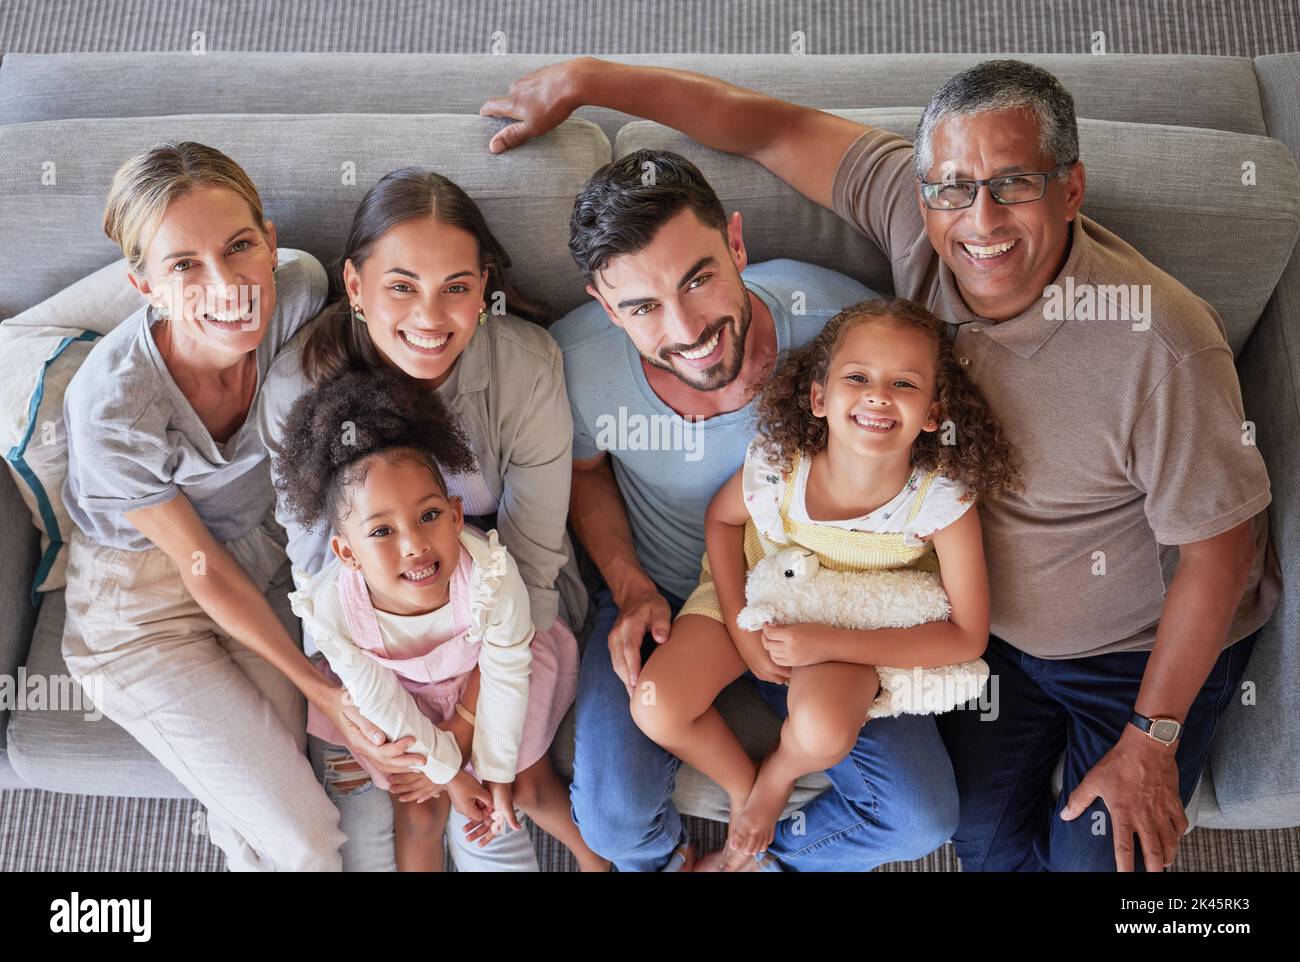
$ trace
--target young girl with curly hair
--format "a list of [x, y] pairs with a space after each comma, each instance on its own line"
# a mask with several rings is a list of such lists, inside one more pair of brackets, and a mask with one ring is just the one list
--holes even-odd
[[[514, 560], [492, 530], [485, 535], [465, 523], [460, 497], [449, 495], [443, 471], [458, 475], [476, 469], [475, 457], [464, 435], [439, 398], [399, 371], [348, 371], [297, 399], [289, 413], [274, 474], [284, 509], [306, 528], [327, 524], [334, 561], [311, 576], [295, 573], [300, 587], [289, 599], [325, 658], [317, 667], [346, 688], [361, 714], [393, 740], [414, 736], [411, 752], [427, 757], [425, 765], [407, 775], [389, 776], [359, 756], [375, 785], [389, 791], [395, 801], [394, 840], [398, 870], [442, 870], [444, 832], [451, 804], [468, 819], [466, 834], [483, 846], [508, 825], [519, 830], [515, 805], [568, 847], [585, 870], [604, 870], [609, 865], [585, 845], [569, 814], [568, 792], [548, 760], [549, 745], [575, 694], [576, 651], [533, 627], [528, 593]], [[331, 720], [309, 709], [307, 731], [329, 742], [342, 740]]]
[[[761, 868], [753, 857], [765, 851], [798, 777], [843, 764], [881, 687], [874, 665], [926, 668], [975, 660], [986, 648], [990, 615], [987, 577], [976, 500], [995, 497], [1018, 484], [1014, 457], [979, 393], [956, 361], [947, 325], [921, 306], [906, 300], [872, 300], [852, 305], [834, 317], [814, 339], [784, 356], [757, 402], [758, 431], [742, 467], [713, 497], [706, 516], [706, 555], [700, 584], [683, 606], [667, 642], [652, 655], [641, 678], [654, 699], [634, 699], [633, 714], [647, 735], [715, 780], [731, 797], [731, 820], [727, 848], [702, 861], [699, 868]], [[793, 544], [804, 548], [831, 570], [919, 569], [939, 572], [951, 606], [951, 619], [908, 628], [861, 631], [814, 624], [767, 625], [757, 632], [740, 630], [735, 618], [745, 603], [746, 572], [764, 557]], [[757, 768], [712, 704], [721, 689], [748, 670], [762, 682], [789, 685], [788, 708], [778, 747]]]

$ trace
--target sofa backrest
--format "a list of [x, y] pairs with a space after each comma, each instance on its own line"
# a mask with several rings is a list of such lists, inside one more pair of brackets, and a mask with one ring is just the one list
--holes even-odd
[[[281, 241], [332, 261], [360, 194], [384, 173], [408, 162], [434, 166], [471, 191], [515, 259], [521, 283], [562, 312], [586, 298], [565, 246], [571, 199], [588, 175], [613, 155], [591, 125], [569, 124], [555, 137], [497, 157], [487, 153], [486, 142], [502, 121], [476, 117], [478, 106], [526, 71], [564, 58], [555, 56], [280, 54], [279, 53], [7, 55], [0, 66], [0, 252], [8, 282], [0, 293], [0, 318], [17, 313], [119, 255], [99, 230], [99, 213], [112, 170], [132, 152], [167, 137], [207, 140], [245, 164], [281, 228]], [[1264, 118], [1253, 64], [1242, 58], [1120, 55], [1031, 55], [1068, 85], [1081, 117], [1142, 122], [1131, 126], [1081, 119], [1083, 157], [1090, 181], [1086, 210], [1213, 304], [1224, 317], [1234, 349], [1241, 348], [1282, 270], [1275, 255], [1296, 232], [1295, 168], [1281, 147], [1263, 138]], [[797, 56], [793, 55], [640, 55], [610, 59], [694, 69], [913, 135], [920, 106], [943, 80], [985, 55]], [[755, 259], [785, 255], [824, 263], [885, 292], [890, 286], [885, 258], [853, 230], [747, 160], [717, 156], [683, 137], [609, 111], [584, 110], [626, 148], [666, 145], [699, 159], [727, 207], [749, 212], [747, 234]], [[1256, 186], [1241, 184], [1244, 161], [1256, 164]], [[355, 164], [355, 184], [343, 182], [342, 167]], [[1179, 184], [1172, 197], [1157, 185]]]
[[[476, 113], [485, 99], [505, 93], [511, 81], [527, 72], [568, 58], [556, 55], [243, 53], [213, 51], [208, 53], [8, 54], [0, 64], [0, 124], [67, 118], [148, 116], [163, 113]], [[803, 56], [775, 54], [656, 54], [611, 56], [601, 59], [698, 71], [788, 100], [822, 108], [923, 106], [943, 80], [981, 61], [1003, 56], [1036, 63], [1053, 72], [1072, 93], [1079, 117], [1210, 128], [1252, 134], [1266, 133], [1255, 70], [1250, 59], [1193, 55], [1063, 54], [892, 54]], [[577, 114], [595, 120], [612, 140], [629, 115], [586, 107]]]
[[[574, 196], [592, 172], [612, 158], [642, 147], [670, 148], [691, 157], [707, 175], [727, 210], [741, 209], [753, 260], [790, 257], [830, 266], [884, 292], [892, 290], [887, 260], [879, 250], [832, 213], [809, 201], [752, 161], [708, 150], [676, 131], [640, 120], [622, 127], [613, 148], [595, 124], [572, 118], [553, 134], [501, 155], [490, 155], [485, 146], [500, 122], [475, 116], [363, 114], [253, 115], [200, 114], [178, 116], [61, 120], [0, 126], [0, 264], [8, 281], [0, 292], [0, 318], [15, 314], [120, 256], [99, 228], [102, 206], [113, 171], [127, 156], [162, 140], [195, 139], [219, 147], [245, 166], [260, 190], [283, 245], [308, 250], [327, 264], [336, 259], [352, 213], [365, 190], [390, 170], [410, 164], [430, 166], [452, 178], [478, 200], [490, 225], [512, 256], [522, 287], [548, 302], [557, 315], [584, 302], [583, 283], [567, 250], [568, 224]], [[1240, 350], [1275, 287], [1300, 229], [1300, 181], [1287, 148], [1265, 137], [1196, 128], [1081, 120], [1081, 152], [1088, 178], [1087, 212], [1212, 304], [1223, 316], [1233, 350]], [[920, 113], [917, 108], [835, 111], [849, 118], [911, 136]], [[1253, 164], [1253, 178], [1244, 178], [1244, 163]]]
[[476, 199], [496, 237], [514, 257], [515, 277], [522, 289], [564, 313], [585, 299], [583, 284], [566, 245], [574, 196], [595, 169], [609, 160], [611, 146], [602, 131], [589, 121], [570, 119], [547, 137], [501, 155], [490, 155], [485, 147], [498, 123], [478, 116], [343, 114], [294, 116], [207, 115], [53, 121], [0, 126], [0, 262], [6, 281], [0, 288], [0, 318], [13, 316], [122, 255], [100, 228], [104, 202], [114, 170], [130, 155], [165, 140], [197, 140], [221, 149], [241, 164], [259, 189], [268, 216], [276, 223], [279, 245], [307, 250], [329, 266], [340, 252], [351, 218], [364, 192], [388, 171], [409, 165], [429, 166], [449, 177]]

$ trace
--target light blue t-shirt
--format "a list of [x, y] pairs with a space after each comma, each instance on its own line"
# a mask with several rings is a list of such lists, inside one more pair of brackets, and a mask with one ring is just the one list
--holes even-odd
[[[626, 507], [640, 563], [659, 588], [683, 599], [697, 586], [704, 549], [704, 515], [714, 493], [743, 464], [745, 449], [757, 430], [752, 401], [736, 411], [697, 421], [682, 418], [654, 393], [646, 378], [639, 353], [625, 332], [610, 322], [602, 306], [594, 300], [569, 313], [549, 328], [564, 354], [565, 374], [574, 423], [573, 458], [585, 460], [607, 450]], [[854, 302], [879, 296], [856, 280], [818, 266], [785, 258], [750, 265], [741, 273], [744, 285], [766, 304], [774, 320], [778, 352], [807, 343], [838, 312]]]

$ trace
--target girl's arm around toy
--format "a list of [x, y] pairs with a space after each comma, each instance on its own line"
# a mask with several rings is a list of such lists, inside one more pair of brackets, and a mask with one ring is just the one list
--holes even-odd
[[949, 619], [910, 627], [869, 630], [838, 629], [829, 626], [806, 624], [765, 627], [762, 632], [767, 652], [777, 665], [799, 666], [834, 661], [905, 668], [927, 668], [961, 663], [980, 657], [987, 646], [990, 623], [989, 587], [978, 511], [972, 508], [951, 524], [932, 535], [940, 565], [942, 581], [951, 607]]
[[735, 619], [745, 603], [746, 560], [744, 550], [744, 529], [749, 516], [744, 503], [742, 484], [743, 469], [738, 471], [722, 486], [711, 500], [705, 516], [705, 535], [710, 571], [713, 578], [724, 623], [741, 657], [758, 678], [779, 684], [790, 679], [789, 669], [773, 662], [763, 646], [760, 632], [740, 630]]

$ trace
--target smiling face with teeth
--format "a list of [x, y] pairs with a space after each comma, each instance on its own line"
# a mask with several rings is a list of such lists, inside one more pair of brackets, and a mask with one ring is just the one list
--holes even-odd
[[859, 457], [875, 459], [885, 458], [910, 467], [912, 446], [921, 431], [937, 430], [940, 404], [935, 400], [939, 343], [932, 334], [914, 325], [901, 323], [889, 316], [860, 321], [844, 331], [828, 367], [825, 384], [812, 383], [810, 400], [813, 415], [827, 420], [828, 444], [837, 459], [842, 451]]
[[746, 361], [746, 346], [753, 317], [752, 301], [740, 275], [748, 261], [740, 232], [740, 215], [734, 213], [725, 236], [705, 223], [688, 206], [663, 223], [647, 246], [633, 253], [616, 255], [596, 274], [586, 290], [603, 305], [612, 322], [626, 332], [646, 364], [672, 375], [683, 386], [697, 392], [719, 392], [735, 383]]
[[228, 366], [256, 349], [265, 336], [276, 305], [273, 271], [277, 260], [275, 226], [267, 220], [263, 231], [246, 199], [227, 187], [207, 185], [194, 188], [172, 200], [144, 248], [144, 272], [128, 274], [130, 282], [155, 308], [169, 318], [171, 341], [179, 355], [203, 359], [203, 366]]
[[347, 490], [347, 509], [331, 539], [331, 548], [344, 564], [363, 572], [374, 606], [380, 610], [399, 615], [424, 614], [449, 603], [450, 582], [460, 557], [459, 535], [464, 526], [460, 497], [448, 496], [443, 481], [415, 451], [394, 449], [374, 455], [348, 472], [354, 480]]
[[344, 269], [344, 282], [350, 301], [362, 309], [371, 342], [387, 363], [436, 387], [445, 381], [476, 328], [480, 311], [483, 307], [489, 271], [481, 265], [478, 241], [470, 232], [441, 222], [431, 215], [406, 220], [384, 231], [359, 265], [348, 259]]
[[[972, 207], [949, 211], [929, 209], [921, 201], [919, 183], [916, 194], [931, 244], [953, 274], [963, 299], [974, 314], [997, 321], [1016, 317], [1042, 298], [1043, 289], [1057, 278], [1067, 259], [1070, 224], [1077, 215], [1085, 194], [1083, 165], [1077, 162], [1064, 179], [1049, 179], [1042, 199], [1008, 206], [995, 203], [987, 186], [981, 186]], [[1057, 162], [1041, 148], [1038, 119], [1024, 110], [1000, 110], [947, 116], [935, 126], [931, 141], [934, 162], [927, 181], [982, 179], [1010, 174], [1051, 170]]]

